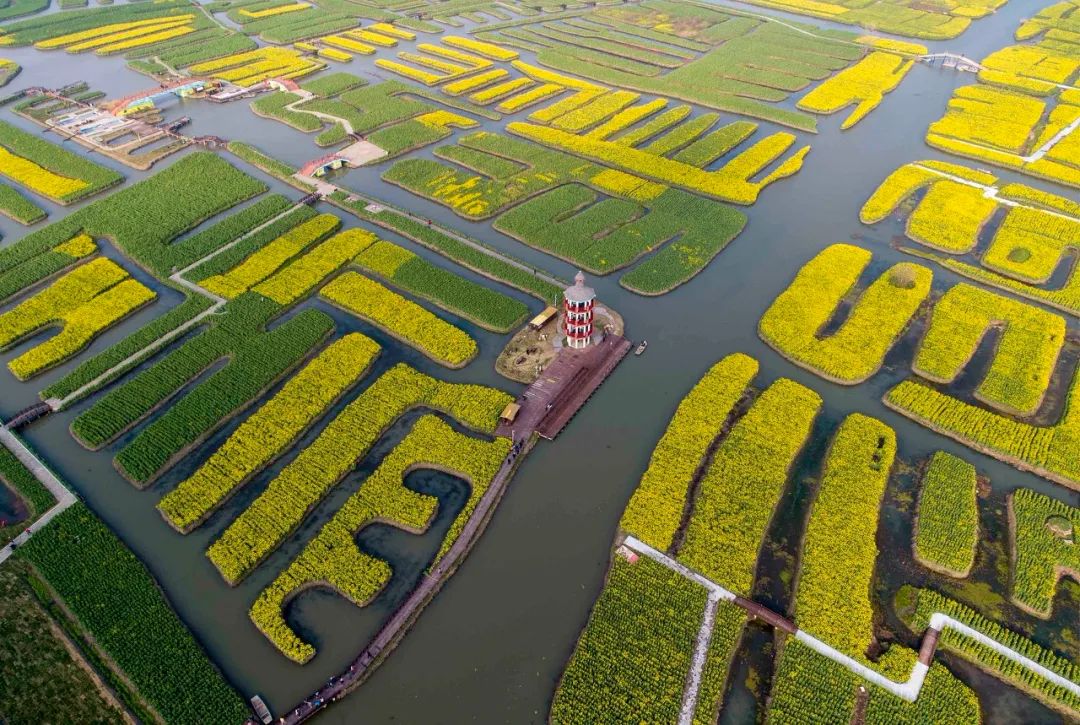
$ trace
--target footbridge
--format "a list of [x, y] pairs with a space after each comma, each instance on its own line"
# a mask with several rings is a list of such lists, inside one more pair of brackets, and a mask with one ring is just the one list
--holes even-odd
[[15, 431], [53, 412], [53, 408], [47, 402], [38, 402], [24, 409], [11, 418], [4, 426], [7, 430]]
[[937, 61], [945, 68], [955, 68], [960, 71], [975, 72], [986, 69], [982, 64], [964, 55], [948, 52], [937, 53], [927, 54], [919, 57], [919, 61], [932, 65]]
[[124, 116], [155, 107], [157, 103], [171, 96], [182, 98], [215, 89], [220, 86], [220, 82], [215, 80], [200, 78], [187, 78], [180, 80], [163, 84], [158, 88], [129, 95], [122, 98], [111, 104], [113, 115]]

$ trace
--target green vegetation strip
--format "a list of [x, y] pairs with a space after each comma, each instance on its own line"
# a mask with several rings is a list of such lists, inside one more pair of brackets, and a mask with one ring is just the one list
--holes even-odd
[[110, 373], [93, 386], [81, 392], [79, 399], [91, 394], [139, 364], [144, 358], [138, 357], [121, 366], [123, 362], [150, 346], [209, 308], [212, 304], [209, 299], [201, 296], [192, 296], [124, 339], [84, 362], [72, 371], [43, 390], [40, 395], [42, 399], [64, 399], [108, 373]]
[[30, 585], [15, 567], [8, 565], [0, 569], [0, 640], [5, 644], [0, 650], [0, 679], [3, 683], [4, 716], [11, 723], [35, 723], [60, 722], [120, 725], [125, 722], [120, 713], [96, 690], [96, 685], [82, 665], [65, 646]]
[[305, 310], [267, 333], [264, 326], [283, 310], [279, 305], [258, 295], [246, 294], [229, 303], [208, 330], [192, 338], [122, 385], [112, 389], [72, 422], [71, 431], [80, 442], [95, 450], [125, 431], [220, 360], [228, 363], [193, 389], [138, 434], [116, 457], [117, 467], [134, 483], [145, 486], [174, 458], [196, 444], [229, 417], [241, 411], [279, 378], [301, 362], [310, 349], [334, 328], [329, 316], [315, 310]]
[[[539, 277], [527, 270], [519, 268], [498, 257], [475, 248], [446, 234], [438, 227], [426, 224], [410, 217], [381, 201], [377, 202], [380, 211], [371, 211], [367, 208], [371, 203], [365, 200], [350, 201], [346, 192], [334, 192], [329, 200], [364, 220], [395, 232], [440, 254], [480, 274], [533, 295], [546, 302], [552, 303], [561, 298], [562, 288]], [[484, 246], [478, 240], [476, 246]]]
[[29, 561], [109, 659], [117, 665], [159, 715], [171, 725], [203, 725], [209, 722], [241, 722], [249, 716], [249, 708], [217, 670], [173, 610], [147, 569], [104, 523], [83, 505], [76, 503], [18, 549], [17, 557]]
[[241, 172], [210, 151], [191, 154], [145, 180], [121, 190], [71, 214], [65, 218], [25, 237], [13, 245], [0, 250], [0, 274], [84, 232], [93, 237], [108, 237], [127, 255], [162, 279], [168, 276], [174, 268], [180, 268], [199, 258], [203, 250], [191, 248], [185, 243], [171, 244], [174, 239], [203, 221], [266, 190], [266, 185]]
[[363, 269], [377, 274], [404, 290], [424, 298], [451, 312], [462, 316], [489, 330], [505, 333], [517, 326], [529, 312], [523, 303], [463, 278], [451, 272], [436, 266], [412, 252], [390, 242], [380, 240], [359, 254], [355, 260]]
[[617, 554], [613, 559], [608, 578], [556, 690], [549, 719], [553, 723], [608, 722], [678, 722], [685, 683], [706, 604], [706, 591], [698, 585], [645, 556], [632, 564]]
[[25, 225], [30, 225], [45, 218], [47, 214], [42, 208], [26, 198], [16, 190], [6, 185], [0, 185], [0, 213]]

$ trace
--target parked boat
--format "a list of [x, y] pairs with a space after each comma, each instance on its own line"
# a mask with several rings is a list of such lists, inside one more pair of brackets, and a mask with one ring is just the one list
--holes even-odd
[[259, 695], [255, 695], [250, 698], [250, 702], [256, 714], [264, 725], [269, 725], [273, 722], [273, 718], [268, 708], [265, 703]]
[[642, 355], [645, 351], [648, 344], [647, 340], [642, 340], [638, 346], [635, 351], [635, 355], [638, 356]]

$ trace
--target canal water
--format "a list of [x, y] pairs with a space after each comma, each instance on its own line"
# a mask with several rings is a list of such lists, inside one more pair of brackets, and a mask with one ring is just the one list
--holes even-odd
[[[972, 75], [919, 65], [875, 111], [849, 131], [838, 130], [844, 113], [819, 119], [819, 134], [796, 133], [812, 150], [799, 174], [767, 188], [748, 214], [747, 229], [694, 280], [662, 298], [640, 298], [618, 287], [616, 275], [589, 279], [602, 301], [622, 313], [631, 339], [650, 341], [646, 355], [627, 358], [554, 443], [541, 442], [518, 471], [483, 538], [391, 656], [363, 686], [320, 718], [321, 723], [537, 723], [545, 721], [553, 689], [603, 580], [619, 517], [678, 401], [714, 362], [736, 351], [760, 360], [759, 387], [786, 376], [821, 393], [826, 405], [809, 450], [820, 451], [842, 417], [857, 411], [880, 418], [898, 431], [900, 458], [914, 463], [941, 449], [971, 460], [991, 484], [982, 519], [988, 542], [980, 550], [979, 583], [950, 583], [913, 565], [910, 553], [912, 483], [900, 483], [890, 492], [882, 520], [877, 589], [884, 602], [905, 582], [926, 584], [999, 612], [1017, 627], [1076, 659], [1077, 640], [1059, 636], [1064, 622], [1077, 621], [1079, 597], [1069, 584], [1049, 624], [1018, 613], [1004, 602], [1004, 495], [1023, 486], [1080, 506], [1079, 495], [955, 444], [882, 407], [881, 396], [910, 372], [910, 353], [890, 356], [890, 364], [865, 384], [851, 388], [833, 385], [787, 362], [757, 338], [757, 321], [801, 265], [831, 243], [855, 240], [875, 252], [867, 279], [906, 257], [890, 245], [903, 228], [891, 221], [869, 228], [858, 223], [859, 207], [890, 171], [912, 160], [951, 158], [923, 144], [926, 125], [940, 117], [955, 87], [974, 82]], [[407, 484], [438, 496], [442, 506], [431, 531], [421, 538], [377, 526], [358, 537], [364, 549], [387, 556], [396, 569], [391, 586], [363, 610], [330, 593], [313, 591], [298, 598], [288, 619], [319, 648], [315, 660], [301, 668], [282, 657], [248, 620], [247, 608], [412, 425], [417, 415], [407, 416], [384, 435], [365, 464], [347, 477], [273, 556], [235, 589], [226, 586], [204, 554], [208, 545], [297, 453], [286, 454], [189, 537], [169, 529], [153, 507], [160, 497], [193, 471], [251, 412], [240, 415], [146, 491], [137, 491], [116, 473], [110, 459], [143, 425], [97, 454], [74, 443], [66, 428], [89, 401], [31, 427], [25, 436], [152, 570], [177, 610], [233, 684], [246, 695], [260, 692], [276, 713], [288, 708], [348, 664], [412, 587], [464, 497], [464, 484], [450, 477], [417, 472]], [[166, 117], [191, 116], [186, 132], [244, 140], [296, 166], [320, 153], [309, 136], [251, 113], [246, 100], [222, 106], [192, 101], [169, 107]], [[494, 374], [493, 363], [505, 339], [440, 312], [478, 339], [482, 353], [467, 369], [449, 372], [358, 320], [319, 302], [309, 302], [334, 318], [339, 336], [355, 329], [373, 337], [385, 348], [371, 375], [334, 408], [339, 411], [385, 369], [401, 360], [442, 379], [489, 384], [516, 393], [521, 387]], [[4, 55], [24, 65], [23, 73], [4, 90], [85, 80], [114, 97], [153, 85], [118, 60], [5, 48]], [[474, 223], [379, 180], [384, 165], [346, 172], [340, 183], [460, 230], [569, 280], [575, 268], [494, 232], [489, 223]], [[798, 544], [809, 487], [801, 473], [781, 505], [769, 561], [777, 581], [758, 592], [766, 601], [789, 602], [784, 565]], [[741, 661], [730, 681], [726, 723], [753, 721], [770, 667], [761, 655], [770, 638], [755, 633], [744, 638]], [[1052, 713], [965, 664], [948, 660], [960, 677], [979, 690], [988, 722], [1057, 722]], [[1010, 43], [1014, 27], [1042, 5], [1014, 0], [959, 39], [931, 46], [977, 58]], [[26, 385], [0, 374], [0, 415], [7, 417], [35, 400], [37, 391], [72, 367], [68, 365]], [[161, 299], [94, 342], [84, 360], [180, 302], [180, 294], [155, 284]], [[1075, 190], [997, 170], [1000, 177], [1077, 198]], [[381, 229], [370, 229], [445, 267], [444, 259]], [[370, 57], [336, 68], [379, 80]], [[26, 233], [18, 224], [0, 218], [4, 246]], [[938, 293], [961, 280], [936, 268], [934, 288]], [[100, 162], [123, 171], [130, 183], [146, 176], [94, 155]], [[243, 166], [293, 199], [298, 192]], [[36, 133], [40, 129], [8, 112], [4, 118]], [[307, 433], [297, 450], [321, 432], [329, 416]], [[502, 287], [538, 312], [541, 302]], [[45, 202], [53, 221], [71, 211]], [[508, 120], [481, 123], [481, 128], [498, 132]], [[0, 353], [1, 364], [27, 348]], [[798, 470], [813, 471], [817, 462], [807, 459]], [[760, 135], [780, 128], [762, 122]], [[346, 227], [364, 226], [342, 214]]]

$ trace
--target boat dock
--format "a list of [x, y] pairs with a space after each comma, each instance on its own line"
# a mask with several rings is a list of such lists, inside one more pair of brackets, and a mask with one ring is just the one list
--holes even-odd
[[516, 401], [520, 409], [513, 422], [500, 424], [497, 434], [518, 439], [521, 432], [534, 430], [543, 438], [553, 440], [628, 353], [633, 344], [623, 336], [609, 335], [603, 340], [584, 349], [563, 348], [535, 382], [530, 385]]

